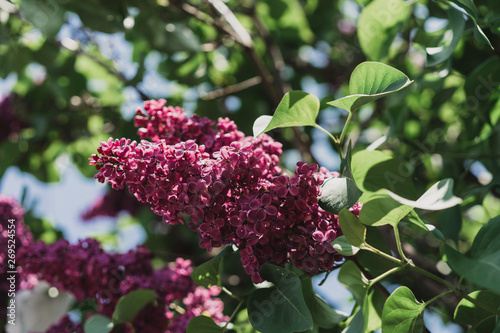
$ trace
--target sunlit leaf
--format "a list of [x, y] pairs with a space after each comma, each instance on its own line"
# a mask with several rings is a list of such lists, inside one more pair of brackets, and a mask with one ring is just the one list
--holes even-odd
[[413, 82], [402, 72], [390, 66], [376, 62], [363, 62], [355, 68], [350, 78], [349, 88], [352, 95], [329, 102], [327, 104], [344, 109], [350, 112], [356, 111], [364, 105], [394, 92], [401, 90], [409, 85]]
[[320, 104], [319, 99], [315, 96], [302, 91], [291, 91], [284, 96], [277, 108], [272, 118], [268, 116], [260, 116], [255, 122], [253, 128], [253, 134], [256, 136], [276, 128], [302, 126], [315, 126]]
[[391, 45], [398, 32], [398, 27], [409, 18], [412, 11], [412, 4], [401, 0], [376, 0], [369, 3], [362, 11], [359, 19], [357, 33], [360, 44], [364, 54], [371, 60], [381, 60], [387, 57]]
[[452, 207], [461, 203], [462, 199], [453, 195], [453, 179], [447, 178], [436, 183], [430, 188], [416, 201], [406, 199], [388, 190], [387, 191], [392, 198], [401, 204], [417, 208], [428, 210], [443, 210]]
[[371, 226], [379, 226], [388, 224], [395, 227], [402, 219], [412, 211], [413, 207], [404, 205], [396, 201], [386, 194], [382, 190], [370, 196], [369, 200], [363, 203], [363, 208], [360, 212], [359, 219], [363, 224]]
[[426, 305], [417, 301], [411, 290], [404, 286], [398, 288], [390, 295], [385, 304], [382, 316], [382, 333], [410, 333], [423, 332], [423, 311]]

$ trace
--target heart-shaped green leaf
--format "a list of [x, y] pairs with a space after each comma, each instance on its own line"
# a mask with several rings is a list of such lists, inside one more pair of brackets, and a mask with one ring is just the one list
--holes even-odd
[[203, 315], [194, 317], [190, 320], [188, 325], [186, 329], [186, 333], [201, 333], [199, 332], [208, 333], [221, 333], [225, 331], [225, 330], [216, 324], [213, 319]]
[[404, 286], [396, 289], [388, 298], [384, 306], [382, 317], [382, 333], [411, 333], [422, 332], [423, 324], [423, 311], [425, 307], [425, 303], [419, 303], [410, 289]]
[[137, 314], [149, 303], [153, 301], [157, 296], [156, 292], [151, 289], [142, 289], [138, 290], [135, 290], [120, 298], [118, 301], [112, 316], [114, 323], [131, 323], [134, 319]]
[[406, 199], [388, 190], [387, 191], [392, 198], [401, 204], [417, 208], [428, 210], [441, 210], [449, 208], [461, 203], [463, 200], [453, 195], [453, 179], [447, 178], [436, 183], [430, 188], [416, 201]]
[[261, 116], [254, 122], [253, 129], [253, 135], [256, 137], [261, 134], [276, 128], [303, 126], [316, 126], [316, 119], [319, 111], [320, 103], [319, 99], [315, 96], [302, 91], [291, 91], [284, 96], [277, 108], [273, 116]]
[[114, 327], [113, 323], [111, 319], [107, 317], [102, 315], [97, 314], [87, 319], [84, 325], [84, 332], [87, 333], [106, 333], [110, 332], [113, 328]]
[[355, 68], [350, 78], [349, 88], [352, 95], [329, 102], [327, 104], [344, 109], [350, 112], [356, 111], [364, 105], [392, 93], [400, 90], [406, 87], [413, 82], [402, 72], [390, 66], [376, 62], [363, 62]]
[[251, 323], [254, 328], [264, 333], [280, 333], [301, 332], [313, 328], [313, 320], [310, 312], [305, 302], [299, 277], [295, 273], [267, 263], [262, 266], [260, 270], [261, 277], [275, 285], [269, 288], [258, 289], [251, 293], [247, 300], [248, 315]]

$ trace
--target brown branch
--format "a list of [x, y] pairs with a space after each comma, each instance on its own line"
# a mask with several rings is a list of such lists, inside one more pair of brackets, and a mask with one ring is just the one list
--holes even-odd
[[262, 78], [259, 76], [254, 77], [233, 85], [218, 89], [207, 93], [200, 96], [201, 99], [206, 100], [211, 100], [225, 96], [247, 89], [251, 87], [259, 84], [262, 82]]

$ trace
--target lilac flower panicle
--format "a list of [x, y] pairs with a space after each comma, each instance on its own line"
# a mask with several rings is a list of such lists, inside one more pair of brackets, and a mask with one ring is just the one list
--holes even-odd
[[319, 208], [317, 198], [320, 193], [320, 186], [326, 178], [340, 176], [316, 165], [299, 162], [293, 176], [283, 174], [278, 164], [282, 151], [282, 145], [265, 134], [257, 138], [245, 137], [229, 119], [219, 119], [214, 129], [214, 122], [198, 116], [187, 117], [180, 108], [167, 106], [165, 100], [145, 102], [146, 115], [139, 111], [135, 121], [140, 137], [152, 140], [138, 143], [124, 138], [102, 142], [97, 154], [91, 155], [90, 162], [98, 171], [95, 178], [102, 182], [106, 182], [116, 189], [127, 188], [140, 202], [147, 203], [155, 213], [163, 217], [164, 221], [171, 224], [182, 223], [182, 216], [192, 217], [188, 226], [199, 234], [200, 246], [208, 250], [228, 244], [235, 244], [240, 250], [242, 264], [255, 283], [263, 282], [258, 272], [260, 268], [266, 262], [282, 266], [288, 261], [312, 274], [330, 270], [343, 258], [331, 247], [331, 241], [341, 234], [336, 216]]

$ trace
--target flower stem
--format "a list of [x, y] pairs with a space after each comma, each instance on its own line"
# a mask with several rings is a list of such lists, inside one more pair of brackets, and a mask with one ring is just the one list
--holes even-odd
[[239, 309], [240, 309], [244, 302], [244, 300], [242, 299], [237, 306], [231, 315], [229, 319], [223, 328], [223, 332], [225, 332], [229, 324], [237, 313], [238, 313]]

